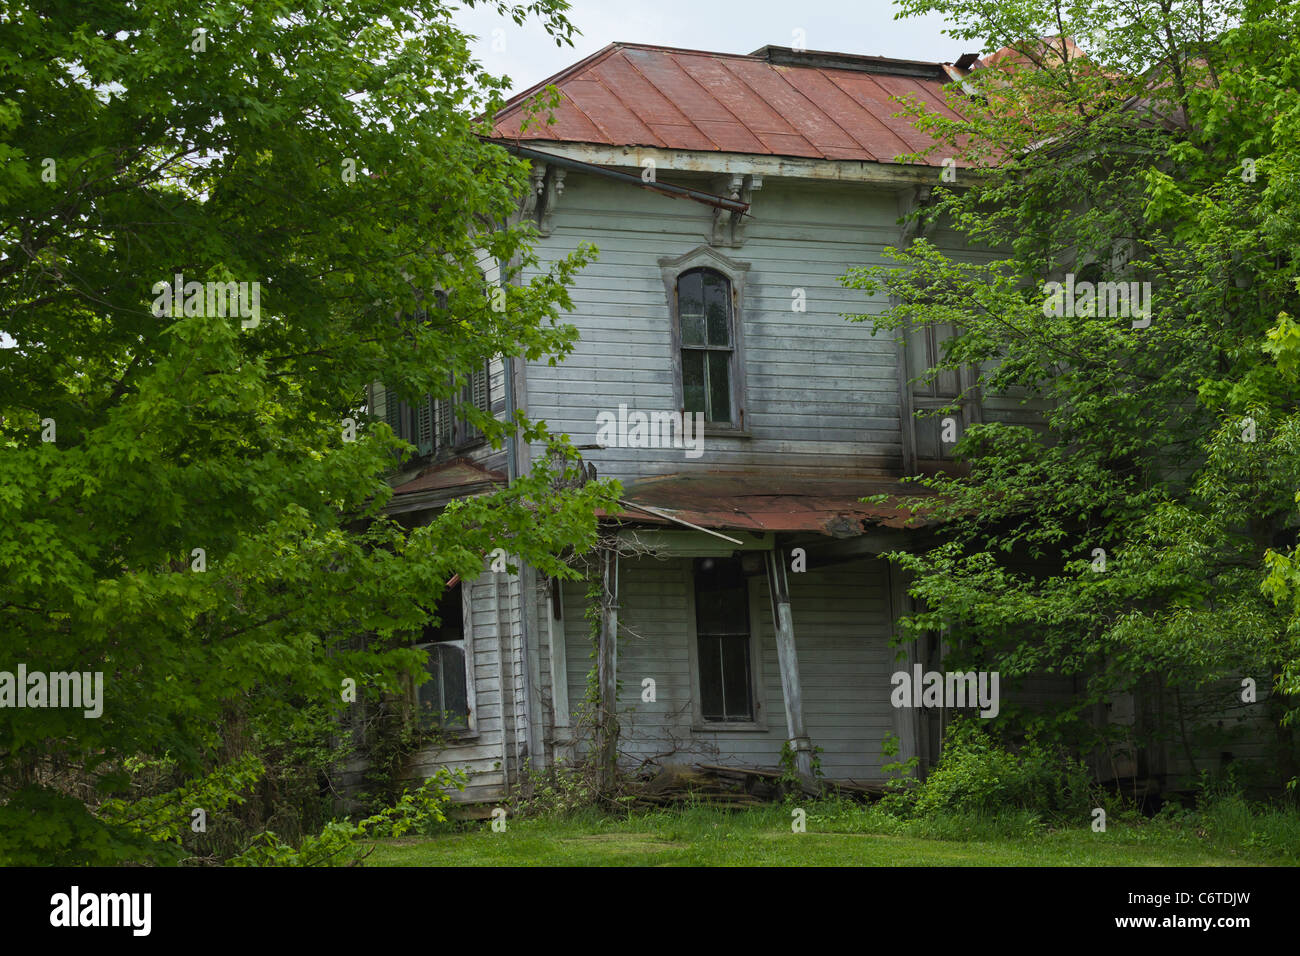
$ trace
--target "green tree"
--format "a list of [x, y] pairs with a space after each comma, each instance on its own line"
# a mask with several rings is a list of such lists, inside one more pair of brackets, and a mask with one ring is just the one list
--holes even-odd
[[[1040, 672], [1076, 677], [1081, 691], [1067, 707], [1045, 716], [1019, 706], [1013, 689], [1001, 713], [1022, 730], [1045, 724], [1083, 748], [1101, 743], [1089, 718], [1097, 703], [1122, 690], [1172, 702], [1139, 728], [1140, 743], [1172, 738], [1190, 757], [1211, 729], [1196, 720], [1240, 705], [1246, 677], [1268, 692], [1284, 777], [1296, 773], [1290, 724], [1299, 687], [1294, 624], [1273, 599], [1287, 597], [1285, 557], [1295, 544], [1299, 474], [1295, 332], [1298, 205], [1300, 6], [1292, 2], [1079, 2], [900, 0], [901, 16], [941, 11], [956, 38], [1012, 51], [949, 93], [961, 118], [944, 117], [912, 100], [905, 110], [936, 137], [941, 154], [960, 158], [956, 184], [937, 183], [933, 218], [987, 256], [950, 255], [924, 239], [892, 252], [892, 265], [854, 270], [843, 280], [852, 288], [898, 297], [882, 316], [857, 316], [882, 331], [953, 322], [959, 330], [932, 371], [976, 366], [981, 395], [1038, 410], [1037, 425], [1003, 413], [967, 429], [956, 447], [970, 472], [922, 478], [941, 541], [927, 553], [892, 555], [914, 578], [924, 609], [907, 620], [906, 635], [947, 628], [959, 662], [983, 661], [1013, 682]], [[1150, 282], [1150, 315], [1114, 315], [1079, 300], [1068, 310], [1045, 284], [1066, 272], [1081, 281]], [[1279, 572], [1266, 594], [1267, 561]]]
[[[345, 681], [374, 696], [420, 666], [397, 636], [423, 626], [451, 576], [476, 577], [496, 546], [548, 573], [566, 573], [553, 554], [594, 540], [594, 509], [609, 499], [599, 485], [552, 494], [556, 471], [543, 460], [506, 492], [456, 504], [427, 526], [406, 529], [383, 516], [395, 451], [406, 446], [366, 413], [366, 386], [382, 380], [402, 394], [446, 395], [491, 356], [560, 357], [576, 337], [558, 318], [571, 305], [565, 286], [593, 251], [581, 250], [522, 282], [521, 271], [537, 266], [526, 227], [509, 224], [526, 184], [526, 166], [480, 137], [508, 81], [485, 74], [438, 0], [212, 0], [102, 0], [50, 4], [0, 1], [0, 327], [12, 340], [0, 353], [0, 671], [103, 672], [102, 715], [88, 718], [79, 709], [0, 709], [0, 849], [25, 862], [95, 862], [161, 853], [130, 827], [92, 812], [103, 796], [127, 792], [134, 755], [165, 759], [181, 793], [238, 759], [244, 729], [298, 730], [307, 712], [346, 712]], [[178, 274], [186, 282], [246, 283], [243, 313], [188, 295], [174, 312], [159, 297]], [[563, 0], [487, 4], [518, 22], [535, 17], [560, 44], [572, 35]], [[506, 299], [495, 304], [478, 265], [488, 255], [502, 265]], [[521, 416], [516, 426], [531, 439], [569, 447]], [[498, 448], [507, 428], [479, 419]], [[364, 651], [350, 641], [358, 633], [378, 636]]]

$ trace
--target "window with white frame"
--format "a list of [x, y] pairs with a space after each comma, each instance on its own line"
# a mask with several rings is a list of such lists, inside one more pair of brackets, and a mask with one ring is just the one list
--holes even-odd
[[465, 634], [461, 587], [457, 584], [445, 590], [436, 609], [438, 624], [426, 626], [414, 646], [426, 652], [425, 668], [430, 678], [413, 689], [412, 699], [419, 721], [425, 726], [453, 729], [468, 729], [470, 715]]

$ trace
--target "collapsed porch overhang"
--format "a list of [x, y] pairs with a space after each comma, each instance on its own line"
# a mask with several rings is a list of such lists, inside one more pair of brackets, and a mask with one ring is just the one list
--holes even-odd
[[454, 499], [493, 492], [507, 486], [507, 476], [500, 471], [490, 470], [463, 458], [458, 458], [425, 467], [410, 478], [394, 486], [392, 497], [385, 511], [394, 514], [442, 507]]

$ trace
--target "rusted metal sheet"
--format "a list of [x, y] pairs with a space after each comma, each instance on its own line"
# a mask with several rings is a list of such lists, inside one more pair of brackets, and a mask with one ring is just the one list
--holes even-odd
[[883, 123], [831, 80], [824, 71], [783, 68], [783, 75], [788, 83], [811, 101], [818, 103], [819, 110], [800, 119], [806, 136], [816, 143], [829, 159], [858, 159], [865, 153], [874, 157], [890, 157], [904, 151], [905, 144], [890, 132]]
[[[894, 154], [918, 151], [932, 144], [930, 138], [915, 129], [911, 119], [892, 115], [901, 111], [903, 106], [890, 100], [895, 93], [890, 87], [889, 77], [844, 71], [827, 71], [833, 82], [856, 102], [863, 103], [883, 102], [889, 106], [887, 111], [873, 112], [874, 117], [907, 146]], [[942, 99], [936, 83], [935, 98]], [[903, 93], [901, 86], [897, 92]]]
[[690, 122], [698, 117], [708, 120], [722, 120], [738, 117], [720, 103], [704, 83], [689, 72], [690, 63], [664, 51], [636, 49], [621, 50], [621, 56], [626, 59], [643, 82], [639, 85], [629, 84], [625, 93], [629, 100], [634, 99], [638, 107], [647, 98], [652, 99], [656, 91], [675, 105]]
[[665, 145], [621, 98], [594, 78], [576, 78], [567, 82], [563, 90], [603, 134], [606, 142], [634, 142], [646, 145]]
[[[578, 142], [593, 141], [604, 141], [606, 134], [591, 121], [573, 101], [570, 95], [566, 93], [561, 96], [560, 104], [552, 113], [556, 123], [548, 127], [552, 135], [564, 140]], [[521, 109], [518, 121], [522, 121], [523, 113]]]
[[651, 127], [657, 136], [662, 140], [667, 148], [674, 149], [703, 150], [718, 149], [717, 144], [694, 125], [672, 125], [656, 124]]
[[[616, 42], [545, 82], [557, 85], [563, 97], [553, 125], [537, 124], [520, 133], [526, 102], [544, 83], [512, 98], [494, 121], [494, 136], [505, 139], [557, 141], [889, 163], [899, 154], [921, 151], [931, 143], [907, 121], [893, 116], [900, 108], [889, 96], [913, 91], [929, 106], [947, 114], [941, 86], [953, 74], [943, 65], [813, 53], [803, 60], [796, 51], [733, 55]], [[862, 68], [842, 68], [859, 60]], [[926, 161], [939, 166], [940, 156]]]
[[742, 127], [755, 145], [750, 151], [761, 151], [751, 130], [790, 132], [793, 128], [769, 105], [754, 97], [753, 92], [734, 72], [728, 69], [723, 60], [711, 56], [678, 54], [678, 62], [706, 87], [710, 95], [722, 109], [722, 116], [697, 115], [691, 117], [696, 124], [712, 124], [728, 120]]
[[[886, 479], [874, 480], [829, 479], [812, 476], [787, 478], [709, 475], [705, 476], [670, 476], [637, 481], [625, 488], [625, 498], [630, 503], [650, 506], [673, 517], [706, 528], [746, 530], [757, 532], [816, 532], [839, 538], [858, 536], [876, 528], [915, 529], [925, 526], [924, 516], [914, 515], [900, 503], [903, 497], [920, 497], [925, 492], [905, 488]], [[631, 508], [604, 517], [651, 524], [672, 524], [667, 520]], [[860, 499], [881, 493], [892, 496], [884, 504], [866, 504]]]

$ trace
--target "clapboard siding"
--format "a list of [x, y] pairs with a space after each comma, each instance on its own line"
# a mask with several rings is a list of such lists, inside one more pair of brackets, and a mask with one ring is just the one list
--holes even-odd
[[[622, 690], [619, 700], [620, 748], [626, 758], [635, 759], [672, 751], [667, 761], [703, 760], [738, 766], [777, 767], [787, 732], [779, 669], [765, 577], [751, 577], [750, 623], [757, 637], [760, 684], [758, 716], [765, 730], [693, 731], [691, 716], [694, 687], [689, 662], [689, 642], [694, 639], [694, 624], [687, 611], [688, 559], [642, 559], [625, 561], [620, 572], [618, 675]], [[822, 747], [822, 771], [832, 779], [883, 780], [881, 746], [893, 727], [889, 677], [896, 668], [888, 641], [891, 631], [888, 572], [882, 561], [866, 559], [793, 575], [789, 581], [807, 729], [815, 745]], [[585, 693], [592, 644], [583, 614], [584, 594], [579, 584], [564, 588], [569, 692], [575, 707]], [[642, 702], [642, 682], [647, 677], [655, 679], [656, 702]]]

